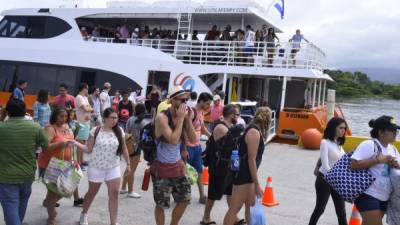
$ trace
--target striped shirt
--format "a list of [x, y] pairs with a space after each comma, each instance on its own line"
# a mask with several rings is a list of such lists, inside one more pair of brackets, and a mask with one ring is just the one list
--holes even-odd
[[36, 166], [36, 150], [38, 146], [47, 147], [48, 143], [48, 139], [47, 136], [37, 123], [21, 118], [12, 117], [5, 122], [1, 123], [0, 124], [0, 183], [11, 184], [20, 184], [33, 181], [35, 176]]
[[45, 125], [49, 123], [50, 116], [51, 114], [51, 110], [49, 104], [47, 103], [44, 104], [39, 102], [35, 102], [35, 103], [33, 106], [33, 111], [34, 116], [33, 117], [34, 121], [39, 123], [42, 128], [46, 126]]

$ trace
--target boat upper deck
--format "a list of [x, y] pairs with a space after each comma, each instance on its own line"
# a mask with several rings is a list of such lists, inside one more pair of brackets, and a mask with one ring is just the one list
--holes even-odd
[[316, 70], [322, 72], [326, 67], [326, 54], [318, 47], [312, 43], [304, 42], [299, 43], [289, 42], [270, 43], [266, 42], [255, 42], [250, 46], [246, 46], [246, 41], [223, 41], [219, 40], [215, 41], [189, 40], [153, 39], [134, 39], [130, 38], [126, 39], [104, 38], [101, 37], [97, 38], [92, 37], [84, 40], [110, 43], [115, 44], [123, 44], [147, 47], [157, 49], [172, 56], [186, 64], [214, 65], [225, 66], [262, 67], [282, 68]]

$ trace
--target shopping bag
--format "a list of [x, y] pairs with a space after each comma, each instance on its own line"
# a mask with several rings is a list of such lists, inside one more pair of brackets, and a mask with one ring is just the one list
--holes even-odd
[[198, 174], [194, 167], [193, 167], [188, 163], [186, 163], [185, 168], [185, 173], [186, 177], [189, 181], [192, 186], [193, 184], [197, 183], [198, 175]]
[[72, 162], [66, 161], [64, 159], [64, 149], [62, 149], [62, 159], [58, 159], [57, 157], [52, 157], [47, 167], [44, 175], [43, 182], [49, 191], [53, 192], [62, 197], [71, 197], [74, 191], [78, 185], [83, 176], [83, 174], [78, 164], [76, 167]]
[[83, 174], [79, 166], [77, 167], [71, 165], [71, 169], [70, 167], [69, 169], [64, 171], [58, 178], [57, 183], [57, 189], [60, 194], [64, 197], [70, 197], [78, 186], [83, 176]]
[[251, 218], [250, 225], [266, 225], [266, 218], [263, 205], [261, 205], [261, 201], [260, 198], [257, 197], [255, 205], [251, 208]]

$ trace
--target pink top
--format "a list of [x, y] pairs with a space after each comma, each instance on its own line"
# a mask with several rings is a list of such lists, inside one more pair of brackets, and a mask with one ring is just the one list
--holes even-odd
[[75, 98], [72, 96], [68, 94], [65, 96], [63, 96], [59, 95], [54, 98], [53, 103], [54, 104], [58, 106], [69, 108], [69, 107], [73, 108], [77, 107], [75, 105]]
[[224, 107], [223, 104], [220, 103], [218, 106], [214, 105], [211, 106], [211, 112], [210, 119], [211, 117], [211, 122], [214, 122], [220, 119], [221, 115], [222, 117], [223, 107]]
[[196, 136], [196, 141], [194, 142], [190, 142], [186, 137], [186, 145], [190, 147], [194, 147], [200, 145], [201, 130], [202, 126], [204, 123], [204, 116], [202, 111], [197, 111], [197, 115], [194, 121], [193, 120], [193, 125], [195, 130]]

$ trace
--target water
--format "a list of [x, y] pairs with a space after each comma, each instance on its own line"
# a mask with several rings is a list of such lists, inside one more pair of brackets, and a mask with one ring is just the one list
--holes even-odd
[[396, 120], [398, 125], [400, 122], [400, 101], [396, 100], [382, 99], [355, 99], [349, 100], [343, 99], [345, 100], [339, 100], [338, 103], [342, 109], [346, 119], [352, 132], [356, 136], [370, 136], [368, 132], [372, 129], [368, 125], [369, 119], [375, 119], [380, 116], [384, 115], [393, 116]]

